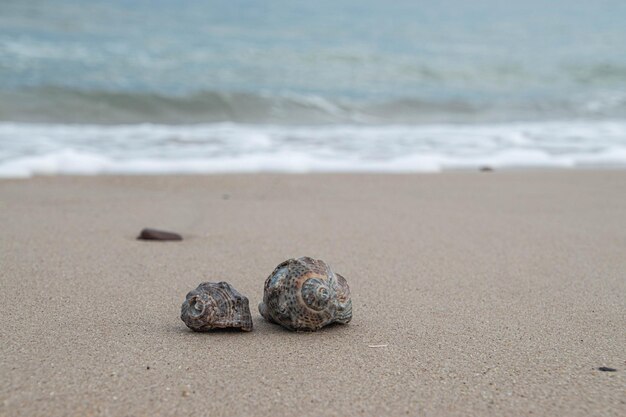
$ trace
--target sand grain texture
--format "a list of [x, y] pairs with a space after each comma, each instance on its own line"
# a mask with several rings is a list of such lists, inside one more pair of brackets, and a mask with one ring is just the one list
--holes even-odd
[[[254, 415], [349, 416], [361, 415], [626, 416], [626, 172], [579, 172], [451, 173], [432, 175], [247, 175], [190, 177], [63, 177], [0, 181], [0, 416], [120, 415]], [[266, 276], [284, 259], [306, 255], [324, 259], [349, 280], [354, 304], [354, 321], [310, 334], [296, 334], [264, 321], [257, 312]], [[178, 317], [185, 294], [205, 280], [227, 280], [250, 299], [255, 331], [200, 334], [190, 331]], [[183, 242], [148, 242], [135, 240], [137, 230], [148, 224], [185, 235]], [[617, 372], [599, 372], [601, 366], [617, 368]]]

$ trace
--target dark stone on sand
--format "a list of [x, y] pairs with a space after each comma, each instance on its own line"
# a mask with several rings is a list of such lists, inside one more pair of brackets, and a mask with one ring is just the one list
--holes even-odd
[[480, 172], [492, 172], [495, 170], [492, 167], [488, 166], [484, 166], [480, 168]]
[[606, 372], [616, 372], [617, 370], [618, 369], [607, 367], [599, 367], [598, 370]]
[[171, 241], [179, 241], [183, 240], [181, 235], [171, 232], [164, 231], [148, 228], [144, 228], [136, 239], [143, 240]]

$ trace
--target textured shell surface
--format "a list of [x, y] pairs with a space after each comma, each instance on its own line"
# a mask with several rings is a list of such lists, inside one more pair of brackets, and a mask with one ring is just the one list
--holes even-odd
[[314, 331], [332, 323], [348, 323], [352, 317], [352, 305], [349, 287], [344, 277], [336, 273], [323, 261], [313, 259], [309, 257], [302, 257], [297, 259], [290, 259], [279, 264], [265, 281], [263, 301], [259, 305], [259, 312], [267, 320], [273, 323], [279, 324], [291, 330], [302, 331]]
[[201, 332], [215, 329], [238, 328], [244, 331], [251, 331], [253, 326], [248, 299], [226, 282], [213, 283], [206, 282], [200, 284], [197, 288], [189, 292], [181, 307], [181, 318], [190, 329]]

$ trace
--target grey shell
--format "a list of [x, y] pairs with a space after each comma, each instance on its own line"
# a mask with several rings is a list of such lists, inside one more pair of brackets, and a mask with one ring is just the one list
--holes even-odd
[[244, 331], [251, 331], [253, 326], [248, 299], [237, 291], [227, 282], [216, 283], [206, 282], [200, 284], [196, 289], [188, 293], [181, 307], [181, 318], [189, 328], [195, 331], [207, 331], [215, 329], [232, 328], [238, 328]]
[[291, 330], [315, 331], [331, 323], [348, 323], [352, 317], [352, 305], [349, 286], [342, 276], [333, 272], [325, 262], [306, 257], [295, 259], [290, 259], [278, 265], [265, 282], [263, 302], [259, 304], [259, 312], [266, 320], [283, 326]]

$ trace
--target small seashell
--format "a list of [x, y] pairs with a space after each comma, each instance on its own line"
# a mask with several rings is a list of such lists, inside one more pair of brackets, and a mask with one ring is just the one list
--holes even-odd
[[136, 238], [139, 240], [145, 240], [168, 241], [179, 241], [183, 240], [181, 236], [176, 233], [159, 230], [155, 229], [145, 228], [141, 230], [140, 235]]
[[216, 283], [206, 282], [200, 284], [196, 289], [188, 293], [181, 309], [181, 318], [189, 328], [195, 331], [208, 331], [213, 329], [238, 328], [244, 331], [251, 331], [253, 326], [248, 299], [237, 291], [227, 282]]
[[296, 259], [290, 259], [278, 265], [265, 282], [263, 302], [259, 304], [259, 312], [266, 320], [283, 326], [291, 330], [300, 330], [315, 331], [327, 325], [335, 322], [345, 324], [352, 319], [352, 305], [349, 286], [342, 276], [333, 272], [325, 262], [306, 257]]

